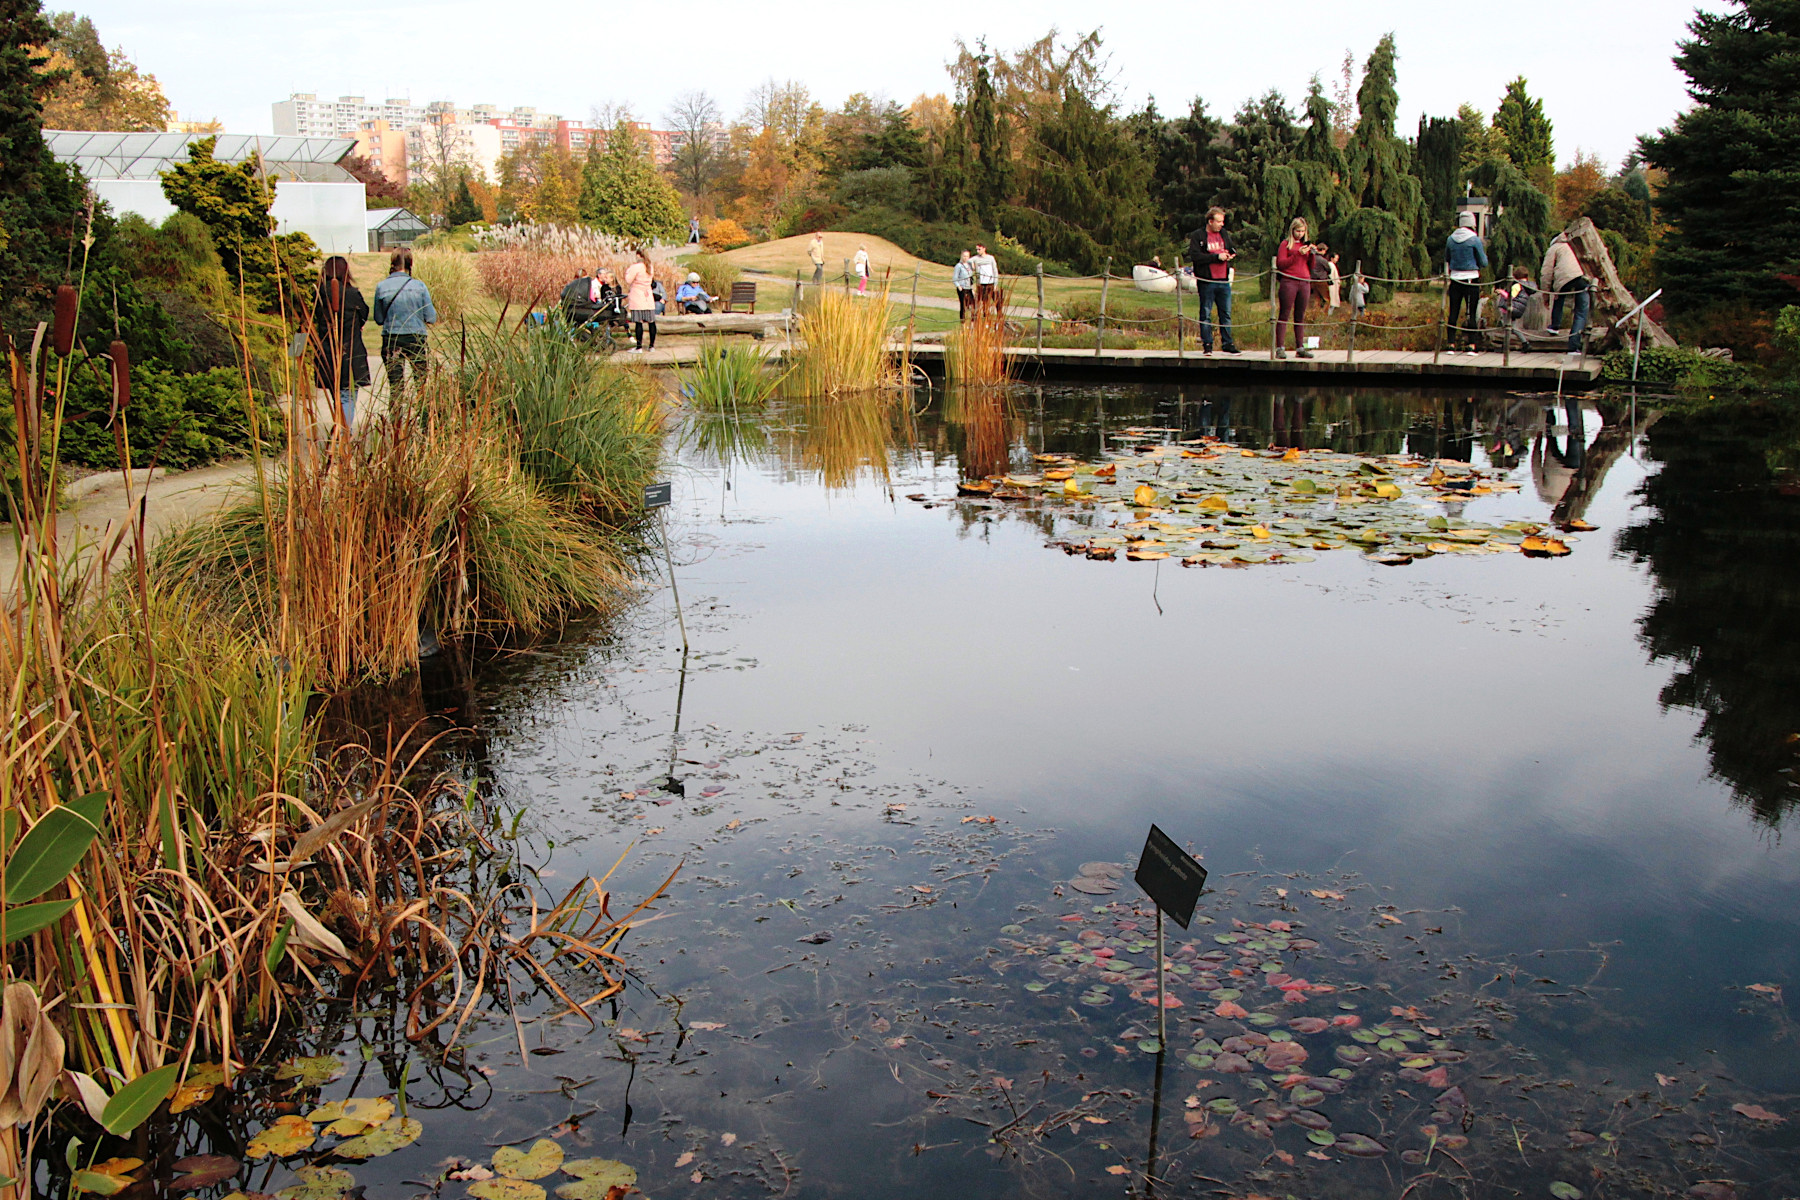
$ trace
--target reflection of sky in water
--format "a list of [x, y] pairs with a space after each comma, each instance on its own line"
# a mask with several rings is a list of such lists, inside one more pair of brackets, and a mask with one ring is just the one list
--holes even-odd
[[[1182, 569], [1175, 563], [1094, 563], [1048, 550], [1039, 524], [908, 502], [907, 493], [951, 494], [968, 428], [923, 415], [880, 470], [857, 470], [856, 459], [878, 453], [868, 413], [844, 424], [855, 446], [810, 446], [791, 415], [729, 469], [704, 453], [679, 472], [671, 523], [695, 648], [716, 666], [688, 677], [682, 728], [721, 739], [830, 730], [853, 800], [913, 775], [966, 790], [977, 811], [1057, 834], [1034, 848], [1051, 880], [1086, 859], [1130, 859], [1152, 819], [1202, 853], [1216, 877], [1262, 862], [1274, 870], [1357, 870], [1402, 908], [1461, 908], [1450, 920], [1470, 949], [1488, 956], [1614, 943], [1598, 988], [1622, 1021], [1583, 1032], [1579, 1056], [1634, 1076], [1718, 1048], [1747, 1084], [1786, 1089], [1791, 1051], [1761, 1058], [1741, 1051], [1764, 1031], [1725, 987], [1789, 977], [1800, 871], [1784, 844], [1713, 781], [1694, 713], [1658, 704], [1670, 667], [1646, 662], [1637, 623], [1655, 589], [1648, 572], [1611, 552], [1652, 465], [1617, 451], [1582, 503], [1596, 526], [1563, 561], [1440, 557], [1386, 569], [1343, 550], [1288, 568]], [[619, 825], [587, 815], [621, 807], [598, 799], [651, 776], [673, 708], [676, 641], [665, 592], [652, 598], [620, 655], [544, 695], [502, 692], [494, 767], [510, 795], [530, 802], [551, 829], [592, 837], [555, 863], [562, 878], [611, 864], [616, 828], [663, 826], [662, 851], [690, 845], [731, 816], [773, 818], [764, 841], [798, 830], [854, 840], [877, 826], [870, 808], [801, 807], [734, 787], [715, 818], [687, 818], [685, 801]], [[1104, 428], [1204, 419], [1186, 396], [1112, 389], [1097, 419], [1092, 390], [1023, 397], [1002, 426], [1015, 451], [1094, 449]], [[1521, 405], [1510, 461], [1521, 491], [1468, 503], [1470, 520], [1542, 519], [1565, 476], [1542, 452], [1541, 409]], [[1459, 401], [1430, 401], [1412, 411], [1389, 398], [1367, 426], [1383, 451], [1435, 421], [1443, 448], [1487, 464], [1493, 437], [1457, 437]], [[680, 885], [659, 946], [679, 946], [707, 889]], [[695, 987], [713, 967], [704, 938], [687, 958], [650, 972]], [[1233, 421], [1248, 440], [1269, 429], [1270, 405], [1244, 396]], [[771, 869], [780, 853], [739, 851], [738, 869]], [[629, 867], [634, 882], [667, 865], [654, 850]], [[1351, 437], [1355, 406], [1340, 405], [1338, 432]], [[1580, 412], [1589, 439], [1601, 429], [1591, 405]], [[751, 958], [771, 953], [745, 924]], [[1012, 879], [997, 894], [1042, 887]]]

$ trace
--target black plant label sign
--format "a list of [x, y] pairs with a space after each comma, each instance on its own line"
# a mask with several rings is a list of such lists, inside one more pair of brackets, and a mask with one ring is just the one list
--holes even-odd
[[662, 482], [645, 485], [643, 489], [643, 507], [647, 510], [670, 505], [672, 501], [672, 482]]
[[1183, 928], [1188, 928], [1197, 902], [1204, 888], [1208, 871], [1153, 823], [1150, 830], [1134, 876], [1135, 881], [1160, 909]]

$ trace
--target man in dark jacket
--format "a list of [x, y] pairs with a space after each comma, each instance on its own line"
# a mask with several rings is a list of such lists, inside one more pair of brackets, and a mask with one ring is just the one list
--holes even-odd
[[1204, 354], [1211, 355], [1213, 347], [1212, 314], [1216, 308], [1223, 353], [1237, 354], [1231, 316], [1231, 262], [1235, 257], [1230, 238], [1224, 230], [1226, 211], [1216, 206], [1209, 210], [1205, 227], [1190, 236], [1190, 250], [1199, 302], [1200, 337]]

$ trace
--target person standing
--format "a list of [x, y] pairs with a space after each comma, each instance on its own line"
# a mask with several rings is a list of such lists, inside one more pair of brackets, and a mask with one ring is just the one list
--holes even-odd
[[[1457, 228], [1447, 237], [1445, 253], [1446, 270], [1449, 278], [1449, 300], [1447, 338], [1454, 348], [1460, 341], [1472, 353], [1476, 348], [1477, 333], [1475, 328], [1480, 297], [1479, 281], [1481, 270], [1489, 265], [1483, 241], [1475, 231], [1476, 218], [1473, 212], [1462, 212], [1457, 218]], [[1464, 326], [1460, 322], [1465, 311], [1468, 324]]]
[[813, 286], [817, 289], [822, 289], [824, 280], [825, 252], [825, 241], [823, 231], [814, 234], [808, 248], [808, 256], [813, 265]]
[[1552, 298], [1548, 329], [1553, 334], [1559, 329], [1565, 300], [1571, 301], [1573, 309], [1572, 326], [1566, 350], [1572, 355], [1581, 350], [1581, 338], [1589, 322], [1591, 295], [1591, 282], [1567, 235], [1565, 231], [1554, 238], [1540, 268], [1539, 288], [1541, 293]]
[[313, 366], [316, 386], [339, 400], [346, 433], [353, 426], [357, 389], [370, 386], [371, 378], [362, 330], [369, 317], [369, 306], [351, 280], [349, 260], [341, 256], [332, 256], [323, 263], [312, 313]]
[[975, 282], [975, 308], [978, 316], [990, 312], [997, 313], [999, 308], [999, 274], [996, 260], [987, 250], [984, 244], [977, 243], [970, 263]]
[[645, 351], [645, 328], [648, 327], [649, 349], [654, 350], [657, 336], [655, 300], [653, 286], [654, 280], [648, 252], [640, 248], [636, 253], [636, 260], [628, 266], [625, 275], [626, 303], [629, 319], [632, 323], [635, 345], [632, 353]]
[[1231, 314], [1232, 297], [1231, 262], [1236, 256], [1229, 234], [1224, 231], [1226, 216], [1225, 209], [1215, 206], [1208, 211], [1205, 227], [1191, 235], [1189, 248], [1198, 292], [1200, 337], [1204, 354], [1211, 355], [1213, 347], [1213, 329], [1210, 317], [1216, 309], [1223, 353], [1237, 354]]
[[958, 302], [959, 322], [966, 321], [973, 306], [974, 282], [970, 251], [966, 250], [960, 252], [959, 259], [953, 270], [953, 283], [956, 291]]
[[699, 244], [701, 240], [701, 225], [700, 220], [697, 215], [690, 216], [688, 244]]
[[853, 270], [858, 280], [858, 296], [866, 296], [870, 267], [870, 258], [865, 245], [859, 245], [853, 260]]
[[1296, 357], [1309, 359], [1315, 356], [1304, 344], [1307, 301], [1312, 285], [1312, 263], [1316, 248], [1307, 242], [1308, 226], [1303, 216], [1291, 220], [1288, 237], [1279, 245], [1276, 256], [1276, 280], [1278, 288], [1278, 314], [1274, 324], [1273, 357], [1280, 360], [1287, 357], [1283, 345], [1284, 326], [1292, 325]]
[[403, 385], [405, 365], [411, 363], [414, 386], [422, 381], [427, 368], [427, 335], [429, 327], [437, 322], [437, 316], [428, 285], [412, 276], [413, 256], [411, 248], [399, 247], [390, 253], [390, 274], [376, 286], [372, 306], [372, 317], [382, 327], [381, 354], [389, 385], [390, 395], [398, 394]]
[[1339, 255], [1334, 252], [1328, 255], [1329, 273], [1327, 300], [1329, 311], [1334, 313], [1341, 303], [1341, 277], [1339, 269]]
[[1325, 243], [1321, 243], [1317, 245], [1311, 266], [1312, 287], [1311, 292], [1311, 305], [1318, 307], [1328, 307], [1330, 302], [1331, 267], [1329, 257], [1329, 248]]

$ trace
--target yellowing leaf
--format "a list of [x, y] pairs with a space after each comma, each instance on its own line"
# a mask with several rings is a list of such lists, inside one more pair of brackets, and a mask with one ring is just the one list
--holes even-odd
[[1223, 494], [1216, 493], [1206, 497], [1200, 501], [1198, 507], [1213, 511], [1228, 511], [1229, 503]]
[[1106, 1172], [1113, 1175], [1119, 1176], [1128, 1175], [1131, 1173], [1129, 1168], [1121, 1165], [1114, 1164], [1107, 1167]]
[[1376, 495], [1384, 499], [1398, 499], [1401, 495], [1401, 491], [1397, 484], [1384, 482], [1375, 485], [1374, 490]]
[[278, 1065], [275, 1076], [278, 1080], [294, 1080], [296, 1089], [320, 1087], [342, 1076], [345, 1070], [344, 1064], [333, 1056], [323, 1056], [294, 1058]]
[[245, 1151], [247, 1158], [259, 1158], [271, 1155], [283, 1157], [299, 1153], [311, 1147], [315, 1140], [315, 1131], [311, 1122], [297, 1115], [287, 1115], [281, 1117], [250, 1140]]
[[328, 1167], [301, 1167], [296, 1170], [303, 1183], [281, 1189], [275, 1193], [279, 1200], [335, 1200], [348, 1194], [356, 1185], [351, 1173], [340, 1168]]
[[1156, 489], [1149, 484], [1139, 484], [1133, 491], [1133, 503], [1141, 507], [1146, 507], [1154, 504], [1157, 497]]
[[511, 1177], [500, 1177], [471, 1184], [468, 1189], [469, 1195], [485, 1200], [544, 1200], [546, 1194], [544, 1188], [534, 1183]]
[[385, 1098], [357, 1098], [327, 1103], [307, 1115], [313, 1122], [330, 1122], [324, 1131], [340, 1137], [353, 1137], [385, 1122], [394, 1115], [394, 1102]]
[[1259, 540], [1268, 540], [1271, 536], [1271, 532], [1264, 526], [1260, 524], [1251, 527], [1250, 531], [1255, 538]]
[[493, 1158], [494, 1169], [501, 1175], [516, 1179], [533, 1180], [545, 1177], [563, 1165], [564, 1150], [557, 1142], [547, 1139], [538, 1139], [528, 1151], [514, 1147], [504, 1147], [496, 1151]]
[[393, 1117], [369, 1129], [361, 1135], [339, 1144], [332, 1150], [335, 1154], [348, 1158], [365, 1158], [385, 1156], [415, 1142], [422, 1133], [422, 1125], [418, 1120], [408, 1117]]
[[1555, 557], [1566, 556], [1571, 552], [1566, 543], [1559, 539], [1540, 536], [1528, 536], [1520, 544], [1520, 549], [1525, 555], [1533, 557]]
[[211, 1063], [197, 1063], [191, 1065], [187, 1076], [177, 1088], [170, 1100], [170, 1110], [172, 1114], [182, 1112], [211, 1098], [216, 1088], [224, 1083], [224, 1072], [221, 1064]]

